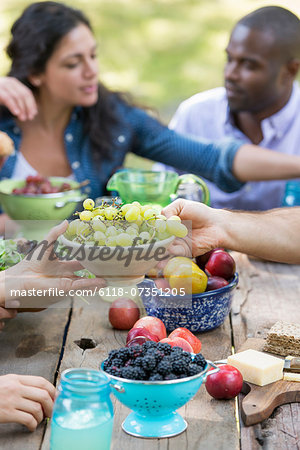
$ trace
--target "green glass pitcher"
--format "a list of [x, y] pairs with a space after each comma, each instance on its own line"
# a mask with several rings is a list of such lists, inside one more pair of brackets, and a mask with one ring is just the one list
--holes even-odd
[[186, 174], [179, 176], [176, 172], [168, 171], [147, 171], [136, 169], [124, 169], [114, 174], [109, 180], [107, 186], [107, 190], [112, 191], [117, 191], [123, 202], [130, 203], [134, 201], [139, 201], [142, 205], [149, 204], [163, 207], [167, 205], [177, 197], [179, 188], [183, 184], [198, 184], [200, 195], [199, 200], [208, 205], [210, 199], [208, 187], [202, 179], [192, 174]]

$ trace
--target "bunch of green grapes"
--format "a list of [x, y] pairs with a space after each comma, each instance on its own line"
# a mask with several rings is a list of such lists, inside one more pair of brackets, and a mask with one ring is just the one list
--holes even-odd
[[65, 236], [69, 239], [81, 243], [86, 243], [90, 245], [107, 246], [121, 246], [125, 247], [133, 245], [147, 244], [166, 239], [172, 236], [183, 237], [187, 236], [187, 229], [178, 216], [173, 216], [167, 219], [165, 216], [160, 214], [149, 205], [142, 206], [139, 202], [135, 202], [121, 205], [115, 203], [109, 204], [104, 203], [100, 206], [96, 208], [93, 199], [86, 199], [83, 203], [84, 210], [77, 214], [79, 218], [69, 223]]

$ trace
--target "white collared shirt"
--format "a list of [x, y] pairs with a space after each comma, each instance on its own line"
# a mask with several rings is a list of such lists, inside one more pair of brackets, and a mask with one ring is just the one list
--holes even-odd
[[[235, 137], [251, 144], [250, 140], [235, 126], [230, 117], [225, 88], [216, 88], [202, 93], [198, 93], [182, 103], [179, 107], [170, 123], [170, 127], [181, 133], [216, 140], [226, 137]], [[259, 145], [282, 153], [300, 155], [300, 87], [295, 81], [291, 96], [287, 104], [277, 113], [263, 120], [261, 124], [263, 135], [263, 139]], [[213, 183], [207, 181], [211, 196], [211, 205], [218, 208], [223, 208], [253, 210], [264, 210], [281, 206], [286, 181], [249, 182], [241, 189], [233, 193], [226, 193], [217, 188]]]

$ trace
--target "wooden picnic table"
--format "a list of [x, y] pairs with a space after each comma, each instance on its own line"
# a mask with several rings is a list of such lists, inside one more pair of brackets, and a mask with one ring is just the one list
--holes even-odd
[[[100, 363], [107, 355], [110, 350], [124, 345], [127, 332], [114, 331], [108, 323], [109, 303], [94, 298], [89, 305], [77, 299], [72, 307], [53, 308], [37, 313], [23, 313], [9, 323], [0, 336], [1, 374], [12, 373], [40, 375], [55, 383], [64, 369], [75, 367], [98, 368]], [[235, 410], [235, 401], [218, 401], [210, 398], [203, 385], [193, 400], [179, 410], [188, 423], [187, 431], [176, 437], [168, 439], [141, 439], [132, 437], [122, 432], [121, 423], [130, 411], [113, 398], [115, 413], [111, 450], [183, 450], [214, 449], [235, 450], [278, 449], [283, 450], [300, 449], [300, 403], [288, 404], [277, 408], [269, 419], [255, 426], [245, 427]], [[214, 360], [223, 359], [231, 353], [232, 347], [239, 349], [248, 337], [264, 337], [268, 329], [278, 320], [300, 323], [300, 266], [278, 264], [250, 259], [245, 255], [235, 253], [240, 279], [239, 285], [235, 293], [231, 315], [218, 329], [199, 335], [203, 345], [203, 355], [209, 359]], [[26, 431], [25, 427], [13, 424], [0, 426], [0, 448], [12, 450], [49, 450], [50, 426], [45, 422], [33, 433]], [[82, 337], [93, 340], [96, 346], [89, 349], [80, 348]]]

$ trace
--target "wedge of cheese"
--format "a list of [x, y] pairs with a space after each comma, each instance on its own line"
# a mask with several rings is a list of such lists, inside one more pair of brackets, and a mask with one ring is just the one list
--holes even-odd
[[228, 357], [227, 363], [237, 368], [241, 373], [244, 380], [257, 385], [262, 386], [275, 382], [283, 378], [283, 374], [284, 360], [278, 358], [255, 350], [250, 349], [233, 355]]

